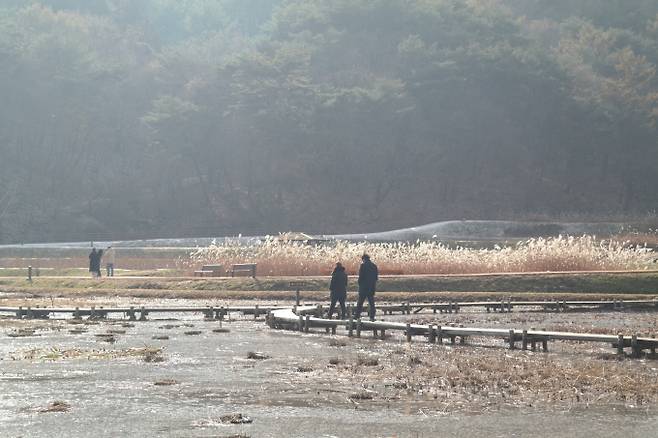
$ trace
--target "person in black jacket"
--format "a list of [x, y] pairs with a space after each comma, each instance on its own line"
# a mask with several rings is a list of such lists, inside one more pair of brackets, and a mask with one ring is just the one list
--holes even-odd
[[95, 247], [93, 247], [91, 252], [89, 255], [89, 271], [93, 277], [97, 276], [96, 275], [96, 270], [95, 265], [97, 257], [97, 252]]
[[376, 283], [378, 279], [378, 271], [377, 267], [370, 259], [369, 255], [365, 254], [362, 257], [362, 263], [359, 270], [358, 287], [359, 285], [358, 298], [356, 312], [356, 318], [359, 319], [363, 308], [363, 304], [366, 299], [368, 300], [368, 311], [371, 322], [375, 320], [375, 305], [374, 296], [376, 288]]
[[331, 319], [337, 301], [339, 302], [341, 310], [341, 319], [345, 319], [346, 309], [345, 302], [346, 298], [348, 277], [345, 271], [345, 269], [340, 262], [337, 262], [335, 268], [332, 273], [331, 281], [329, 286], [331, 303], [328, 314], [328, 318]]
[[94, 247], [89, 255], [89, 270], [92, 274], [93, 277], [101, 278], [101, 269], [100, 271], [101, 259], [103, 254], [103, 250], [98, 250]]

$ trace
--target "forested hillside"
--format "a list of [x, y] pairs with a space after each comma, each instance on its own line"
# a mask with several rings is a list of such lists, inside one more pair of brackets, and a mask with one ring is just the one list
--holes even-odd
[[503, 219], [576, 216], [594, 218], [645, 215], [658, 209], [658, 2], [654, 0], [93, 0], [0, 0], [0, 242], [266, 233], [296, 229], [312, 232], [349, 232], [372, 231], [450, 219]]

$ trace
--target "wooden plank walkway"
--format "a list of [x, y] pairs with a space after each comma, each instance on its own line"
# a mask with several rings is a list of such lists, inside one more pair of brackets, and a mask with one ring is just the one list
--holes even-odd
[[[487, 301], [461, 302], [455, 301], [427, 303], [389, 303], [377, 304], [378, 311], [391, 315], [397, 312], [404, 314], [419, 313], [423, 311], [431, 311], [435, 313], [457, 313], [464, 308], [481, 308], [489, 312], [510, 312], [514, 309], [532, 309], [548, 311], [609, 310], [621, 311], [635, 309], [658, 310], [658, 300], [605, 300], [517, 301], [507, 300], [497, 301]], [[272, 310], [286, 308], [282, 306], [256, 306], [247, 306], [166, 307], [136, 306], [112, 308], [95, 307], [85, 308], [12, 307], [0, 307], [0, 314], [8, 313], [18, 318], [48, 318], [57, 314], [68, 314], [77, 318], [85, 316], [93, 318], [104, 318], [111, 314], [122, 314], [133, 320], [145, 320], [150, 313], [183, 313], [187, 312], [196, 313], [203, 313], [207, 318], [220, 319], [230, 312], [237, 312], [257, 317], [265, 314]], [[320, 316], [328, 307], [319, 303], [302, 308], [301, 312], [311, 312]], [[367, 312], [369, 306], [365, 305], [363, 310]]]
[[391, 314], [398, 312], [405, 314], [418, 313], [424, 310], [430, 310], [434, 313], [457, 313], [463, 308], [481, 308], [489, 312], [510, 312], [516, 308], [535, 308], [539, 310], [560, 312], [564, 311], [587, 310], [615, 310], [619, 311], [635, 309], [658, 310], [658, 300], [654, 299], [648, 300], [555, 300], [551, 301], [523, 300], [513, 300], [509, 299], [497, 301], [452, 301], [437, 303], [417, 303], [379, 304], [375, 306], [385, 314]]
[[0, 307], [0, 314], [7, 313], [19, 319], [46, 319], [57, 314], [64, 315], [68, 314], [74, 318], [87, 317], [91, 319], [103, 319], [113, 314], [126, 317], [131, 320], [145, 321], [151, 313], [202, 313], [206, 319], [222, 319], [230, 313], [237, 312], [247, 315], [254, 315], [254, 319], [267, 314], [268, 312], [283, 308], [278, 306], [256, 306], [239, 306], [175, 307], [158, 307], [146, 306], [114, 307], [110, 308], [98, 307], [83, 308], [77, 307], [64, 308], [32, 307]]
[[658, 345], [658, 339], [642, 337], [636, 335], [626, 336], [619, 334], [615, 335], [563, 332], [528, 329], [502, 329], [425, 325], [383, 321], [353, 320], [351, 314], [349, 320], [324, 319], [313, 315], [318, 313], [318, 306], [301, 306], [296, 309], [276, 309], [267, 314], [266, 322], [272, 328], [287, 329], [308, 332], [313, 328], [324, 328], [327, 333], [336, 334], [338, 328], [343, 327], [349, 337], [360, 337], [363, 331], [372, 331], [374, 337], [385, 339], [386, 331], [398, 331], [405, 335], [408, 342], [415, 336], [427, 337], [428, 342], [442, 344], [444, 340], [449, 340], [451, 344], [455, 344], [458, 337], [460, 344], [465, 344], [468, 337], [489, 337], [500, 338], [507, 342], [510, 349], [516, 349], [519, 342], [522, 350], [530, 349], [535, 351], [540, 344], [543, 351], [548, 351], [548, 341], [558, 341], [591, 342], [609, 344], [616, 349], [618, 355], [623, 356], [625, 348], [631, 347], [631, 357], [637, 358], [641, 356], [643, 351], [648, 350], [653, 356]]

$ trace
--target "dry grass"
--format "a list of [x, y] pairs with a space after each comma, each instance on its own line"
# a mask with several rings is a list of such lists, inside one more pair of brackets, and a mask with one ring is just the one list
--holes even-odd
[[162, 351], [160, 348], [147, 347], [118, 350], [95, 349], [91, 350], [78, 348], [66, 348], [52, 347], [45, 349], [39, 348], [20, 351], [12, 353], [8, 356], [12, 360], [49, 361], [69, 360], [73, 359], [96, 360], [123, 358], [128, 358], [132, 357], [145, 359], [161, 355]]
[[328, 245], [312, 246], [301, 243], [269, 239], [258, 245], [246, 246], [227, 244], [213, 245], [195, 250], [190, 256], [190, 266], [213, 263], [226, 266], [239, 263], [257, 263], [259, 275], [328, 275], [336, 261], [341, 261], [352, 274], [357, 272], [361, 254], [368, 253], [379, 266], [381, 274], [462, 274], [508, 272], [627, 270], [642, 270], [656, 267], [655, 259], [656, 254], [650, 249], [639, 246], [629, 246], [627, 242], [614, 240], [605, 242], [588, 235], [579, 237], [564, 236], [526, 240], [515, 245], [488, 249], [450, 248], [444, 244], [435, 242], [397, 243], [358, 243], [338, 242]]
[[419, 403], [426, 402], [436, 410], [448, 412], [470, 410], [478, 411], [499, 409], [504, 406], [526, 406], [535, 407], [560, 406], [566, 408], [577, 406], [619, 404], [630, 406], [644, 406], [658, 403], [658, 375], [653, 365], [623, 360], [593, 360], [589, 358], [567, 358], [551, 355], [517, 352], [513, 354], [481, 347], [471, 347], [464, 349], [445, 347], [439, 349], [415, 346], [405, 349], [405, 354], [384, 354], [385, 360], [380, 361], [380, 367], [376, 369], [354, 365], [332, 369], [348, 381], [366, 381], [376, 390], [380, 397], [388, 399], [414, 400]]
[[639, 232], [622, 234], [614, 237], [614, 240], [618, 242], [633, 246], [649, 246], [654, 248], [658, 247], [658, 230], [652, 230], [648, 232]]

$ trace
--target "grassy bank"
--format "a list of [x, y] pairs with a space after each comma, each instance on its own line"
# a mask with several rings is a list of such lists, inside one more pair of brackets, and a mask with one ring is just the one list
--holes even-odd
[[[379, 297], [391, 299], [427, 299], [439, 297], [457, 298], [471, 296], [494, 298], [512, 293], [550, 299], [564, 299], [576, 296], [613, 294], [638, 296], [658, 294], [658, 272], [636, 273], [570, 273], [548, 274], [507, 274], [451, 276], [392, 276], [382, 277], [378, 284]], [[214, 297], [276, 299], [289, 296], [292, 292], [290, 281], [301, 281], [305, 297], [326, 298], [328, 283], [328, 277], [266, 277], [257, 279], [245, 278], [106, 278], [100, 279], [64, 277], [37, 277], [31, 282], [19, 277], [0, 278], [0, 293], [14, 292], [40, 295], [121, 296], [174, 298], [210, 298]], [[355, 279], [350, 278], [349, 291], [358, 290]]]

